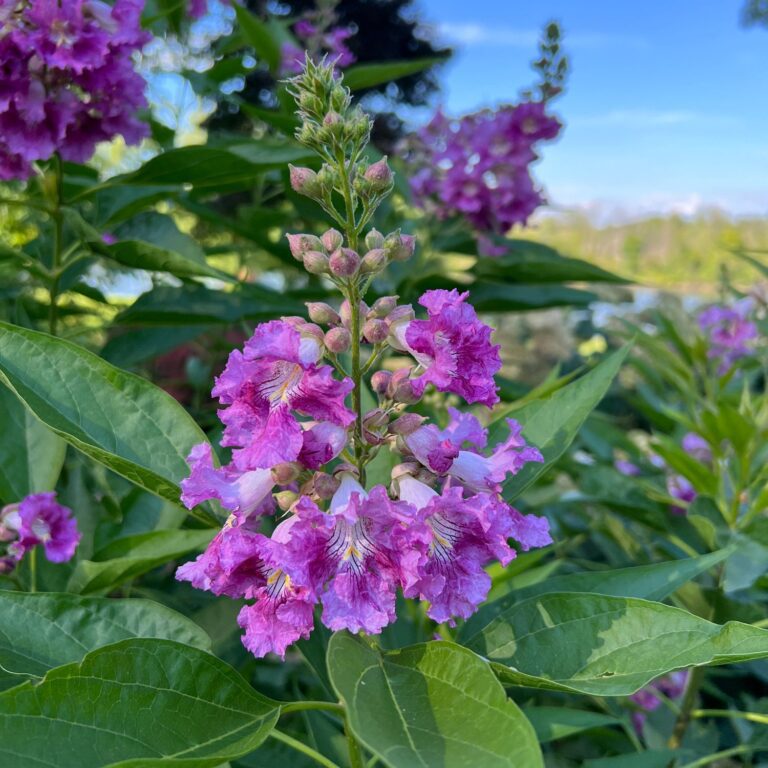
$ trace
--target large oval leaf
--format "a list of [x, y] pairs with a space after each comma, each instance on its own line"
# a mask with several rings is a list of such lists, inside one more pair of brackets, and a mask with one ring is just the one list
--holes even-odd
[[542, 757], [532, 727], [515, 704], [509, 699], [485, 662], [464, 648], [448, 642], [435, 642], [417, 645], [394, 652], [382, 653], [362, 640], [345, 633], [338, 633], [331, 638], [328, 650], [328, 670], [334, 687], [348, 709], [349, 722], [356, 736], [391, 768], [427, 768], [432, 765], [447, 768], [513, 768], [543, 766]]
[[655, 678], [674, 670], [694, 666], [722, 664], [768, 657], [768, 631], [738, 622], [717, 625], [677, 608], [639, 599], [575, 593], [554, 593], [528, 599], [516, 605], [469, 640], [467, 645], [493, 662], [493, 669], [504, 683], [605, 696], [628, 696]]
[[16, 502], [31, 493], [53, 490], [65, 459], [66, 443], [31, 414], [13, 393], [4, 387], [0, 387], [0, 481], [0, 500], [6, 503]]
[[213, 768], [255, 749], [267, 736], [279, 716], [279, 705], [255, 692], [233, 668], [203, 651], [166, 640], [130, 639], [93, 651], [80, 662], [52, 669], [38, 685], [26, 683], [0, 694], [0, 765], [53, 766], [57, 768], [80, 768], [180, 766], [187, 768]]
[[0, 323], [0, 378], [44, 424], [84, 453], [140, 486], [169, 500], [177, 501], [180, 493], [178, 483], [189, 473], [185, 459], [194, 444], [206, 441], [205, 435], [178, 402], [150, 382], [113, 366], [78, 345], [38, 332]]
[[0, 674], [41, 676], [54, 667], [81, 660], [87, 652], [118, 641], [133, 637], [170, 639], [205, 650], [210, 649], [210, 638], [199, 626], [186, 617], [158, 603], [141, 599], [113, 599], [86, 597], [63, 593], [41, 593], [35, 594], [0, 591], [0, 614], [4, 618], [0, 627]]

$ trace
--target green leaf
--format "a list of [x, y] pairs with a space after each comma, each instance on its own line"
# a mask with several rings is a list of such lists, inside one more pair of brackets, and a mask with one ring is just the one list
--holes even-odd
[[527, 707], [525, 713], [536, 733], [537, 738], [540, 743], [545, 743], [570, 736], [594, 728], [612, 726], [622, 722], [618, 718], [605, 714], [583, 710], [560, 707], [543, 706], [541, 707]]
[[[523, 434], [529, 443], [539, 448], [544, 458], [544, 463], [529, 463], [505, 485], [505, 498], [513, 499], [529, 486], [561, 456], [573, 441], [586, 418], [604, 397], [628, 354], [629, 346], [625, 345], [602, 361], [589, 373], [555, 392], [548, 398], [532, 402], [520, 409], [514, 409], [513, 417], [523, 425]], [[493, 418], [496, 425], [491, 431], [489, 440], [492, 444], [503, 438], [507, 427], [498, 421], [513, 409], [503, 408], [496, 411]]]
[[471, 643], [478, 634], [491, 632], [493, 625], [506, 622], [509, 614], [514, 612], [515, 604], [542, 594], [560, 592], [583, 592], [620, 597], [628, 597], [656, 601], [663, 600], [689, 581], [712, 568], [733, 554], [737, 547], [733, 546], [704, 556], [614, 570], [578, 573], [552, 577], [486, 604], [463, 625], [460, 634], [463, 642]]
[[39, 684], [25, 683], [0, 694], [0, 764], [10, 766], [72, 768], [156, 768], [166, 765], [182, 768], [213, 768], [253, 750], [268, 736], [279, 715], [279, 705], [257, 693], [233, 668], [201, 650], [166, 640], [152, 639], [129, 639], [92, 651], [81, 661], [52, 669]]
[[30, 413], [12, 392], [5, 387], [0, 387], [0, 479], [0, 499], [7, 503], [17, 502], [30, 493], [54, 490], [65, 458], [66, 443]]
[[181, 278], [200, 276], [214, 277], [226, 281], [233, 281], [234, 277], [208, 265], [203, 250], [193, 238], [179, 231], [175, 223], [170, 217], [152, 212], [138, 216], [117, 231], [120, 241], [107, 246], [102, 242], [91, 244], [96, 251], [128, 267], [145, 270], [166, 272]]
[[344, 71], [343, 84], [351, 90], [359, 90], [376, 86], [398, 80], [403, 77], [423, 71], [446, 61], [446, 57], [430, 57], [421, 59], [365, 64], [361, 64], [350, 67]]
[[101, 351], [101, 357], [113, 364], [118, 364], [122, 367], [129, 367], [162, 354], [196, 338], [209, 329], [207, 325], [187, 325], [189, 326], [131, 329], [110, 338]]
[[595, 282], [626, 283], [628, 281], [589, 262], [563, 256], [549, 246], [529, 240], [500, 238], [497, 242], [509, 249], [507, 253], [497, 258], [479, 260], [476, 271], [480, 277], [488, 277], [510, 283], [536, 282], [541, 283], [578, 281]]
[[123, 537], [95, 553], [92, 560], [79, 561], [68, 583], [68, 590], [84, 594], [111, 589], [156, 567], [178, 558], [192, 551], [197, 551], [205, 547], [214, 535], [214, 531], [210, 529], [202, 530], [159, 530]]
[[180, 493], [178, 483], [189, 473], [185, 459], [193, 445], [206, 441], [205, 435], [180, 404], [169, 395], [146, 380], [117, 368], [77, 345], [42, 333], [0, 323], [0, 379], [49, 428], [87, 455], [147, 490], [172, 501], [177, 501]]
[[305, 311], [304, 305], [276, 292], [256, 286], [241, 286], [237, 291], [227, 292], [214, 290], [199, 286], [170, 287], [161, 286], [144, 293], [129, 307], [118, 315], [115, 322], [129, 324], [166, 325], [182, 325], [206, 323], [231, 324], [243, 319], [260, 320], [271, 319], [282, 314], [301, 313]]
[[484, 661], [462, 647], [446, 642], [435, 642], [417, 645], [397, 651], [383, 653], [363, 640], [345, 633], [337, 633], [331, 638], [328, 651], [328, 669], [334, 687], [347, 708], [350, 726], [357, 737], [390, 768], [439, 766], [450, 768], [541, 767], [543, 763], [533, 729], [514, 702], [510, 701]]
[[263, 22], [246, 8], [238, 3], [234, 4], [239, 31], [246, 42], [253, 47], [257, 55], [265, 61], [272, 72], [277, 71], [281, 62], [281, 52], [279, 43], [273, 36], [268, 25]]
[[186, 617], [158, 603], [141, 599], [108, 599], [60, 593], [41, 593], [35, 594], [0, 591], [0, 610], [3, 620], [0, 630], [0, 669], [15, 675], [43, 676], [49, 669], [82, 659], [88, 651], [131, 637], [147, 637], [169, 639], [204, 650], [210, 650], [210, 639], [199, 626]]
[[645, 600], [581, 593], [552, 593], [522, 601], [505, 614], [505, 621], [494, 622], [467, 643], [469, 647], [490, 660], [495, 672], [505, 684], [606, 696], [629, 696], [657, 677], [685, 667], [728, 663], [768, 657], [768, 630], [737, 622], [717, 625], [680, 609]]
[[472, 304], [480, 312], [507, 312], [563, 306], [573, 306], [584, 307], [598, 299], [596, 293], [556, 284], [509, 284], [479, 280], [469, 287]]

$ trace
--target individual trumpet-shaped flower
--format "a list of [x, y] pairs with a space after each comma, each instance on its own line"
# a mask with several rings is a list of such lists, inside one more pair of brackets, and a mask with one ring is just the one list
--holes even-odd
[[42, 544], [48, 561], [59, 563], [67, 561], [73, 557], [81, 537], [71, 510], [57, 502], [55, 491], [28, 495], [19, 503], [6, 506], [0, 513], [0, 528], [3, 540], [10, 540], [8, 555], [16, 561], [20, 561], [26, 552], [36, 546]]
[[287, 543], [288, 558], [285, 562], [285, 569], [297, 583], [309, 585], [323, 604], [322, 622], [333, 630], [347, 629], [351, 632], [363, 631], [375, 635], [395, 618], [395, 593], [399, 580], [398, 559], [393, 548], [392, 532], [405, 506], [390, 500], [384, 488], [376, 485], [368, 494], [351, 475], [345, 474], [339, 487], [331, 500], [328, 513], [323, 513], [308, 497], [302, 497], [294, 508], [299, 521], [292, 527], [290, 539]]
[[395, 529], [396, 550], [400, 553], [404, 595], [429, 601], [428, 615], [436, 621], [454, 623], [455, 617], [468, 618], [487, 596], [492, 582], [483, 567], [494, 558], [506, 566], [517, 554], [508, 544], [508, 539], [514, 537], [524, 550], [551, 543], [546, 519], [524, 515], [490, 494], [479, 494], [464, 498], [462, 488], [447, 486], [441, 494], [411, 476], [399, 478], [399, 498], [416, 509], [412, 524]]
[[499, 401], [494, 375], [502, 368], [498, 345], [491, 344], [492, 329], [479, 320], [473, 307], [465, 301], [469, 292], [460, 293], [455, 290], [429, 290], [421, 296], [418, 302], [428, 310], [427, 320], [407, 320], [393, 325], [391, 338], [394, 346], [411, 354], [424, 370], [411, 381], [417, 395], [421, 396], [427, 384], [432, 383], [438, 390], [458, 394], [469, 403], [482, 403], [490, 407]]
[[296, 460], [304, 445], [304, 430], [291, 411], [297, 411], [318, 420], [346, 427], [354, 420], [354, 413], [345, 406], [344, 399], [353, 387], [351, 379], [336, 380], [331, 367], [318, 365], [323, 350], [313, 326], [284, 319], [269, 322], [258, 326], [253, 336], [247, 341], [243, 352], [233, 351], [223, 372], [216, 382], [213, 393], [226, 407], [218, 413], [225, 426], [222, 444], [236, 447], [233, 453], [233, 462], [241, 470], [269, 467], [282, 462]]
[[[423, 426], [404, 438], [406, 446], [422, 464], [437, 474], [446, 474], [472, 492], [499, 492], [508, 474], [517, 474], [527, 462], [543, 462], [543, 456], [538, 449], [527, 444], [521, 434], [521, 425], [512, 419], [507, 419], [510, 435], [488, 455], [480, 454], [477, 449], [484, 448], [487, 438], [486, 433], [474, 417], [468, 414], [460, 414], [451, 408], [451, 424], [443, 431], [432, 425]], [[468, 450], [462, 447], [468, 443], [472, 449]]]
[[707, 354], [712, 359], [719, 361], [718, 371], [721, 375], [727, 372], [737, 360], [750, 354], [751, 344], [758, 336], [757, 326], [747, 318], [751, 307], [751, 302], [747, 300], [739, 303], [733, 307], [712, 306], [702, 312], [698, 318], [699, 327], [707, 334], [710, 347]]

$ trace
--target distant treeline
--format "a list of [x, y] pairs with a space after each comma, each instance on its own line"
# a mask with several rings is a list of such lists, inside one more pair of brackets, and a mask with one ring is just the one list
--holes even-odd
[[751, 254], [768, 265], [768, 215], [764, 218], [733, 218], [720, 211], [706, 211], [689, 218], [678, 215], [654, 216], [628, 223], [601, 226], [592, 223], [587, 215], [572, 211], [540, 219], [525, 231], [524, 236], [543, 242], [557, 249], [564, 255], [585, 259], [642, 283], [682, 288], [720, 281], [723, 269], [727, 269], [731, 279], [738, 283], [753, 283], [757, 275], [755, 269], [733, 254], [738, 249], [757, 249], [765, 252]]

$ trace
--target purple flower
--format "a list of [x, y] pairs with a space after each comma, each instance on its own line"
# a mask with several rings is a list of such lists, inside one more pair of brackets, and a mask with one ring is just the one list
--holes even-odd
[[344, 475], [340, 486], [331, 500], [329, 512], [324, 514], [308, 497], [301, 497], [295, 508], [297, 519], [286, 546], [288, 557], [285, 562], [285, 570], [299, 583], [307, 585], [323, 604], [322, 622], [333, 630], [347, 629], [351, 632], [363, 631], [375, 635], [395, 618], [395, 592], [399, 582], [398, 559], [393, 547], [392, 533], [405, 506], [391, 501], [382, 486], [376, 486], [368, 493], [349, 475]]
[[[506, 440], [496, 446], [490, 455], [484, 455], [475, 450], [485, 447], [486, 437], [477, 420], [469, 414], [461, 415], [461, 421], [457, 420], [458, 412], [451, 410], [452, 422], [446, 430], [439, 430], [434, 424], [419, 428], [405, 438], [406, 445], [418, 460], [436, 474], [448, 475], [467, 489], [477, 493], [490, 491], [498, 494], [508, 474], [517, 474], [527, 462], [543, 462], [543, 456], [537, 448], [527, 445], [521, 433], [522, 426], [513, 419], [507, 419], [509, 434]], [[462, 447], [468, 442], [474, 447], [470, 451]]]
[[737, 360], [750, 354], [751, 344], [758, 336], [757, 326], [746, 317], [751, 308], [751, 301], [741, 302], [732, 308], [717, 306], [712, 306], [700, 313], [698, 320], [699, 326], [707, 335], [709, 344], [708, 357], [719, 362], [718, 371], [720, 375], [726, 374]]
[[307, 50], [311, 53], [314, 59], [325, 55], [339, 70], [347, 67], [356, 61], [356, 57], [345, 43], [354, 33], [351, 28], [343, 27], [335, 27], [324, 31], [308, 19], [301, 19], [293, 26], [293, 32], [299, 43], [285, 42], [281, 48], [281, 71], [285, 74], [299, 74], [302, 70]]
[[140, 0], [117, 0], [112, 7], [97, 0], [74, 0], [64, 3], [53, 0], [30, 0], [5, 15], [0, 43], [0, 151], [0, 179], [25, 179], [31, 175], [33, 162], [47, 159], [56, 151], [65, 160], [82, 163], [92, 155], [97, 142], [109, 140], [120, 133], [128, 143], [136, 143], [149, 134], [147, 126], [138, 120], [137, 112], [146, 106], [143, 80], [134, 70], [132, 57], [151, 37], [140, 28], [140, 17], [143, 4]]
[[695, 433], [687, 433], [682, 440], [682, 446], [685, 452], [702, 463], [708, 464], [712, 462], [712, 452], [709, 443], [699, 435]]
[[274, 509], [271, 492], [275, 483], [270, 470], [265, 468], [243, 471], [239, 471], [233, 463], [217, 469], [213, 466], [211, 446], [206, 442], [193, 447], [187, 460], [190, 466], [190, 476], [182, 481], [182, 502], [190, 509], [206, 500], [216, 499], [242, 523], [250, 516], [257, 517], [271, 513]]
[[0, 528], [4, 529], [2, 539], [11, 541], [7, 553], [17, 561], [21, 560], [26, 551], [42, 543], [48, 561], [59, 563], [67, 561], [73, 557], [81, 536], [77, 529], [77, 524], [70, 509], [56, 502], [56, 492], [47, 492], [28, 495], [20, 503], [7, 506], [0, 513]]
[[242, 470], [273, 466], [278, 463], [296, 460], [304, 446], [304, 431], [292, 412], [297, 411], [318, 420], [345, 427], [354, 420], [354, 414], [343, 404], [346, 396], [354, 386], [349, 378], [340, 381], [334, 378], [332, 366], [317, 366], [323, 350], [311, 326], [307, 329], [285, 319], [268, 322], [258, 326], [252, 338], [248, 340], [242, 353], [236, 350], [231, 353], [226, 368], [216, 382], [213, 392], [226, 407], [218, 412], [225, 427], [222, 445], [237, 447], [233, 454], [234, 464]]
[[515, 556], [515, 550], [508, 545], [508, 538], [515, 537], [523, 550], [551, 543], [546, 519], [531, 515], [525, 516], [496, 497], [486, 493], [465, 498], [460, 487], [446, 487], [441, 495], [413, 477], [405, 476], [399, 480], [399, 498], [417, 509], [413, 522], [396, 529], [405, 596], [430, 601], [428, 614], [434, 621], [454, 623], [455, 617], [468, 618], [487, 596], [492, 582], [483, 567], [494, 558], [506, 566]]
[[432, 383], [439, 391], [458, 393], [469, 403], [479, 402], [491, 407], [499, 400], [494, 377], [501, 367], [498, 345], [492, 345], [490, 339], [493, 330], [479, 320], [473, 307], [465, 301], [469, 293], [460, 294], [455, 290], [431, 290], [422, 295], [418, 302], [428, 310], [428, 320], [405, 319], [391, 326], [391, 341], [396, 348], [410, 352], [425, 371], [412, 380], [414, 391], [420, 396], [428, 383]]
[[639, 476], [641, 472], [640, 468], [630, 461], [621, 459], [614, 460], [614, 467], [619, 473], [629, 477]]
[[674, 498], [684, 502], [686, 506], [672, 506], [671, 509], [675, 514], [684, 515], [687, 511], [687, 506], [697, 498], [698, 494], [690, 482], [683, 475], [672, 475], [667, 478], [667, 492]]
[[641, 734], [647, 717], [646, 713], [657, 710], [661, 705], [664, 697], [674, 700], [680, 698], [684, 693], [688, 678], [688, 670], [677, 670], [651, 683], [628, 698], [640, 709], [632, 713], [632, 720], [637, 732]]

